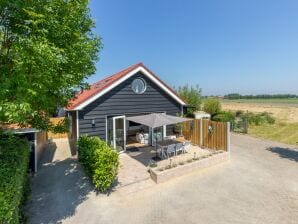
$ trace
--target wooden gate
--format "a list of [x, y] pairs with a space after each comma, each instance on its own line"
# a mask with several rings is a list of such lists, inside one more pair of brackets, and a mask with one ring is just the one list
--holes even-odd
[[200, 128], [201, 120], [197, 119], [193, 119], [195, 120], [189, 121], [184, 122], [183, 127], [183, 131], [182, 131], [184, 138], [190, 141], [194, 144], [196, 145], [200, 145]]
[[193, 144], [198, 145], [201, 147], [205, 147], [211, 149], [228, 151], [230, 146], [228, 145], [230, 144], [229, 123], [223, 122], [217, 122], [204, 119], [201, 120], [195, 119], [191, 121], [184, 122], [183, 129], [182, 133], [183, 133], [185, 139], [190, 140]]

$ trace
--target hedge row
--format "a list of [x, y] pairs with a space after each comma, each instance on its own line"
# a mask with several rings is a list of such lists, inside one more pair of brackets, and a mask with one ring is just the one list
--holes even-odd
[[28, 141], [21, 139], [17, 137], [4, 135], [0, 135], [0, 202], [0, 223], [19, 223], [23, 222], [22, 217], [22, 209], [21, 209], [26, 197], [25, 196], [28, 191], [29, 181], [28, 175], [29, 153], [29, 145]]
[[78, 156], [79, 160], [83, 166], [86, 173], [91, 179], [96, 188], [101, 192], [105, 192], [110, 189], [117, 175], [119, 164], [118, 152], [108, 146], [106, 142], [97, 137], [81, 136], [78, 142]]

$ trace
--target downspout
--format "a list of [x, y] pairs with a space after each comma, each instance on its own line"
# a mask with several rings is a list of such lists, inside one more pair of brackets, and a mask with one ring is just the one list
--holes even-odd
[[80, 111], [76, 110], [76, 124], [77, 130], [76, 137], [78, 141], [79, 138], [79, 112]]

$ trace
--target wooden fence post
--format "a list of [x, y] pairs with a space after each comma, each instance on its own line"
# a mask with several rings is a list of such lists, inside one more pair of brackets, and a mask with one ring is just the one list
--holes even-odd
[[227, 122], [227, 136], [226, 134], [227, 138], [227, 142], [226, 140], [227, 144], [227, 152], [230, 152], [230, 122]]
[[203, 123], [203, 119], [201, 117], [200, 119], [200, 137], [199, 146], [201, 147], [203, 143], [203, 132], [202, 134], [203, 128], [202, 127]]

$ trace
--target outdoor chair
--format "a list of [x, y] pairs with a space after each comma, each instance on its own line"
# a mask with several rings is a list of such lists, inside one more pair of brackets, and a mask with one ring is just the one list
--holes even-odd
[[190, 149], [191, 143], [188, 141], [184, 142], [183, 141], [184, 148], [184, 152], [186, 152]]
[[148, 133], [144, 133], [143, 136], [143, 142], [141, 143], [145, 144], [148, 144], [149, 142], [149, 134]]
[[173, 154], [174, 154], [175, 157], [176, 151], [176, 145], [174, 144], [170, 144], [172, 145], [168, 145], [167, 147], [166, 154], [168, 159], [170, 155]]
[[177, 143], [176, 146], [176, 154], [180, 153], [178, 152], [184, 153], [185, 151], [184, 144], [182, 143]]
[[166, 151], [166, 147], [162, 146], [157, 144], [157, 150], [159, 158], [163, 159], [166, 158], [166, 154], [165, 156]]

